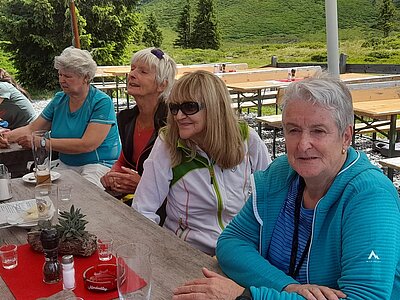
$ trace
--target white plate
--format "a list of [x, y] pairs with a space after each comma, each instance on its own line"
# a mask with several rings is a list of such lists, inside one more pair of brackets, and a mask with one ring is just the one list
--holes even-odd
[[[33, 172], [26, 174], [22, 177], [22, 179], [23, 181], [29, 183], [36, 184], [36, 179]], [[51, 171], [51, 181], [54, 181], [60, 178], [61, 176], [61, 174], [57, 172], [53, 171]]]
[[[38, 219], [26, 220], [25, 221], [24, 216], [26, 213], [25, 211], [11, 214], [7, 217], [7, 222], [11, 225], [17, 226], [20, 227], [27, 227], [27, 228], [36, 226], [38, 223]], [[48, 220], [52, 218], [55, 212], [55, 210], [54, 205], [51, 205], [49, 212], [49, 217], [46, 219]]]

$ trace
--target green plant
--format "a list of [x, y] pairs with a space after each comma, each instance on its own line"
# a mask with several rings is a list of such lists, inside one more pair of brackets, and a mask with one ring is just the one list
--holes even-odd
[[162, 33], [158, 25], [158, 23], [154, 13], [151, 13], [148, 17], [146, 21], [145, 28], [143, 33], [142, 42], [148, 47], [160, 47], [162, 43], [163, 39]]
[[73, 204], [69, 211], [64, 211], [60, 212], [59, 222], [56, 226], [61, 241], [75, 239], [81, 240], [89, 233], [85, 229], [86, 225], [89, 221], [84, 220], [85, 215], [81, 213], [81, 209], [75, 209]]
[[[18, 70], [17, 78], [26, 88], [53, 89], [58, 85], [57, 74], [54, 70], [53, 65], [54, 57], [60, 54], [63, 49], [71, 45], [72, 36], [70, 15], [68, 5], [69, 1], [49, 0], [32, 1], [20, 0], [2, 0], [0, 4], [0, 30], [2, 39], [8, 42], [1, 44], [2, 49], [6, 51], [14, 63], [14, 67]], [[134, 10], [138, 0], [127, 1], [123, 0], [80, 0], [77, 4], [76, 12], [79, 25], [81, 48], [91, 50], [94, 58], [98, 64], [119, 64], [127, 44], [135, 40], [135, 35], [137, 28], [137, 17]]]

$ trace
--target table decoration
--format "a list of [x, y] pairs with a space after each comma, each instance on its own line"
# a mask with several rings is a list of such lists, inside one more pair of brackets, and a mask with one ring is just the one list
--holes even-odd
[[[14, 296], [16, 300], [32, 300], [41, 297], [48, 297], [57, 293], [63, 290], [63, 286], [62, 281], [54, 284], [47, 284], [43, 282], [42, 273], [42, 267], [44, 260], [43, 254], [35, 251], [27, 244], [18, 246], [18, 252], [19, 262], [17, 267], [8, 271], [0, 267], [0, 275]], [[75, 265], [76, 287], [73, 292], [76, 296], [91, 300], [102, 299], [113, 299], [118, 297], [117, 290], [102, 293], [86, 290], [83, 278], [83, 272], [89, 267], [100, 263], [96, 254], [89, 257], [75, 257], [74, 260]], [[109, 263], [116, 264], [115, 257]], [[2, 299], [1, 294], [0, 299]]]
[[[87, 215], [82, 214], [79, 208], [75, 209], [74, 205], [72, 205], [69, 211], [60, 212], [59, 223], [55, 226], [58, 232], [60, 238], [59, 253], [63, 255], [67, 254], [71, 254], [75, 256], [90, 256], [95, 252], [97, 247], [96, 240], [96, 236], [85, 230], [86, 226], [88, 222], [83, 218]], [[28, 242], [32, 249], [36, 251], [43, 252], [43, 248], [40, 241], [40, 233], [42, 229], [51, 226], [48, 221], [40, 221], [38, 226], [31, 230], [28, 234]]]

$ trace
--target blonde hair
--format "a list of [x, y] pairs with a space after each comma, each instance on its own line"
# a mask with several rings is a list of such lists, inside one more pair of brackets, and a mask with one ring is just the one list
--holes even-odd
[[[175, 83], [167, 100], [167, 104], [172, 103], [181, 103], [191, 101], [195, 101], [203, 105], [206, 110], [206, 123], [204, 139], [202, 146], [203, 149], [217, 165], [224, 169], [229, 169], [239, 164], [244, 158], [244, 151], [243, 139], [241, 135], [238, 121], [231, 107], [231, 99], [225, 84], [220, 78], [209, 72], [205, 71], [197, 71], [187, 74], [182, 77]], [[190, 149], [190, 155], [193, 159], [196, 155], [196, 144], [189, 139], [183, 140], [179, 138], [179, 132], [177, 124], [172, 114], [168, 111], [167, 124], [166, 129], [161, 132], [161, 136], [167, 144], [171, 155], [172, 167], [179, 165], [182, 162], [183, 154], [181, 150], [177, 148], [178, 141], [186, 147]]]

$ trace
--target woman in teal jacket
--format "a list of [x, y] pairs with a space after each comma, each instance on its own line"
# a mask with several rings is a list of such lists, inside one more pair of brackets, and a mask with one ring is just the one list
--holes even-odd
[[206, 278], [195, 280], [176, 290], [174, 299], [186, 299], [190, 296], [205, 295], [207, 299], [290, 299], [400, 299], [400, 213], [398, 193], [388, 178], [376, 167], [369, 162], [366, 156], [350, 147], [353, 130], [353, 116], [351, 96], [347, 88], [340, 80], [324, 74], [318, 74], [313, 77], [291, 84], [285, 94], [283, 109], [283, 126], [288, 154], [278, 158], [264, 171], [254, 174], [253, 193], [241, 211], [226, 228], [219, 238], [216, 251], [221, 270], [233, 281], [205, 269], [203, 272]]

